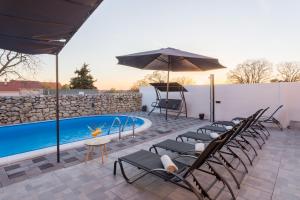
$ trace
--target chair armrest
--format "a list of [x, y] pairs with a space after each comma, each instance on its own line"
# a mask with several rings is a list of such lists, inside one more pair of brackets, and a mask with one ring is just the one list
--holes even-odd
[[158, 102], [152, 102], [151, 105], [151, 107], [158, 107]]

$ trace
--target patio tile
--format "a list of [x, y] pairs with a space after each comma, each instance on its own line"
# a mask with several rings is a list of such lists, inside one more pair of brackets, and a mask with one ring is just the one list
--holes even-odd
[[192, 193], [188, 191], [181, 188], [176, 188], [178, 189], [174, 189], [176, 190], [170, 194], [165, 198], [163, 199], [168, 200], [188, 200], [186, 199], [191, 200], [198, 200], [196, 196]]
[[[260, 178], [251, 176], [247, 176], [245, 180], [244, 179], [243, 184], [248, 185], [252, 187], [265, 192], [272, 193], [275, 185], [274, 181], [273, 183]], [[243, 188], [243, 185], [242, 186]]]
[[69, 152], [65, 151], [64, 152], [60, 152], [60, 156], [63, 157], [70, 155], [69, 154]]
[[144, 192], [138, 194], [128, 199], [129, 200], [142, 200], [140, 199], [145, 200], [161, 200], [161, 197], [158, 196], [154, 193], [148, 191], [144, 191]]
[[110, 191], [117, 195], [120, 198], [124, 200], [126, 200], [128, 199], [144, 192], [144, 190], [141, 190], [137, 188], [130, 184], [126, 183], [122, 183], [112, 188]]
[[41, 169], [42, 171], [52, 167], [53, 167], [55, 166], [51, 163], [45, 163], [47, 164], [40, 165], [39, 167], [40, 171]]
[[13, 164], [15, 165], [11, 165], [4, 167], [5, 172], [6, 171], [9, 171], [20, 168], [21, 167], [20, 164]]
[[137, 138], [133, 139], [128, 142], [132, 144], [139, 143], [140, 143], [140, 140]]
[[140, 137], [139, 138], [139, 139], [144, 140], [146, 140], [148, 138], [144, 136]]
[[155, 191], [155, 194], [160, 197], [163, 198], [167, 197], [168, 195], [174, 191], [174, 185], [170, 183], [166, 182], [163, 180], [157, 180], [148, 185], [145, 189], [149, 191], [149, 192], [154, 191]]
[[25, 171], [22, 171], [18, 172], [8, 175], [8, 178], [11, 179], [17, 178], [23, 176], [27, 175], [26, 174]]
[[26, 171], [27, 176], [29, 177], [33, 177], [41, 174], [41, 170], [37, 167], [33, 167], [35, 168], [30, 168], [30, 169]]
[[78, 158], [74, 157], [69, 157], [71, 158], [64, 159], [64, 162], [69, 163], [73, 162], [78, 161]]
[[88, 149], [85, 147], [80, 147], [75, 149], [79, 152], [86, 151]]
[[124, 147], [127, 146], [127, 145], [123, 143], [119, 143], [114, 146], [120, 147]]
[[246, 186], [248, 187], [241, 187], [240, 192], [239, 190], [238, 196], [246, 200], [271, 200], [272, 198], [272, 193], [270, 193], [263, 191], [260, 190], [252, 187], [250, 186]]
[[39, 157], [37, 158], [33, 158], [32, 161], [33, 163], [37, 163], [47, 160], [45, 157]]

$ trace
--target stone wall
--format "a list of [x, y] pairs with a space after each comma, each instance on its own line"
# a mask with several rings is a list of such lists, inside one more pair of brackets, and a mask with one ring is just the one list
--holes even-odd
[[[106, 94], [88, 95], [84, 95], [60, 96], [60, 116], [64, 118], [90, 115], [103, 114], [140, 111], [141, 107], [141, 93], [104, 93]], [[9, 124], [15, 124], [25, 122], [41, 121], [46, 120], [55, 119], [56, 107], [55, 100], [55, 96], [23, 96], [19, 97], [0, 97], [0, 125]]]

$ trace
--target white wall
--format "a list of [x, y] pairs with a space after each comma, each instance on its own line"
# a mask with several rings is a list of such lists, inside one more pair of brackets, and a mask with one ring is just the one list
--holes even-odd
[[[189, 92], [185, 93], [186, 101], [187, 105], [188, 115], [193, 117], [197, 117], [199, 113], [204, 113], [207, 119], [209, 116], [210, 111], [209, 104], [210, 100], [209, 98], [210, 94], [208, 86], [186, 86], [186, 88]], [[153, 87], [142, 87], [141, 86], [140, 91], [142, 94], [142, 105], [147, 105], [148, 109], [151, 109], [151, 103], [155, 101], [156, 97], [155, 91]], [[177, 93], [169, 93], [169, 98], [180, 98], [180, 95]], [[166, 96], [162, 96], [163, 99]], [[161, 95], [165, 95], [164, 93]]]
[[[277, 118], [282, 122], [283, 126], [287, 126], [290, 121], [300, 121], [300, 83], [268, 83], [266, 84], [252, 84], [236, 85], [232, 84], [228, 85], [216, 85], [215, 93], [216, 95], [215, 101], [221, 101], [221, 104], [215, 104], [216, 112], [216, 120], [227, 120], [237, 116], [247, 116], [261, 108], [270, 107], [269, 111], [267, 115], [274, 111], [279, 105], [283, 104], [284, 108], [277, 114]], [[188, 110], [188, 115], [191, 117], [198, 117], [198, 113], [205, 113], [206, 118], [209, 118], [209, 101], [209, 85], [202, 86], [185, 86], [189, 92], [185, 93]], [[155, 92], [153, 87], [143, 87], [139, 89], [143, 96], [141, 104], [146, 105], [150, 108], [151, 103], [156, 99]], [[179, 95], [171, 94], [169, 98], [175, 98]]]

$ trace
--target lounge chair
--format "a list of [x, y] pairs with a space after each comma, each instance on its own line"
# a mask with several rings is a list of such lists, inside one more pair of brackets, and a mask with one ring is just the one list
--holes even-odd
[[[220, 134], [224, 133], [228, 131], [228, 129], [222, 126], [218, 126], [214, 124], [210, 124], [212, 125], [206, 125], [199, 128], [198, 128], [196, 132], [190, 131], [187, 132], [183, 134], [181, 134], [176, 137], [176, 140], [177, 142], [179, 138], [183, 143], [183, 138], [192, 139], [197, 140], [195, 141], [210, 142], [213, 138], [208, 134], [211, 132], [219, 133]], [[231, 127], [234, 128], [234, 126], [238, 126], [235, 124], [235, 125]]]
[[[268, 131], [263, 127], [258, 124], [258, 122], [262, 117], [265, 112], [270, 108], [268, 106], [267, 108], [258, 110], [257, 112], [260, 111], [256, 118], [253, 122], [249, 131], [251, 132], [251, 136], [255, 138], [259, 137], [262, 140], [263, 144], [258, 143], [259, 147], [261, 148], [261, 147], [265, 142], [264, 138], [261, 136], [264, 136], [267, 140], [269, 136], [270, 135]], [[212, 125], [219, 126], [224, 126], [222, 127], [229, 126], [234, 126], [235, 123], [236, 125], [236, 121], [242, 121], [246, 119], [247, 118], [237, 117], [235, 118], [233, 118], [232, 121], [217, 121], [212, 124]]]
[[[188, 157], [188, 155], [177, 156], [173, 161], [179, 169], [174, 173], [167, 172], [164, 168], [159, 155], [145, 150], [141, 150], [131, 154], [119, 158], [114, 164], [114, 175], [116, 175], [117, 164], [119, 164], [122, 174], [125, 179], [128, 183], [132, 183], [138, 180], [148, 174], [151, 174], [163, 179], [164, 180], [170, 182], [190, 191], [194, 193], [198, 199], [216, 199], [226, 187], [231, 193], [233, 199], [235, 199], [233, 192], [228, 183], [219, 173], [211, 163], [210, 159], [212, 155], [218, 147], [226, 139], [225, 135], [217, 138], [212, 141], [205, 149], [194, 161], [191, 165], [187, 166], [187, 165], [179, 161], [179, 159], [184, 157]], [[201, 181], [198, 180], [195, 174], [195, 169], [209, 174], [215, 177], [215, 180], [206, 188], [203, 187]], [[131, 178], [128, 178], [123, 167], [123, 163], [127, 163], [143, 171], [143, 172], [136, 175]], [[209, 191], [218, 181], [223, 183], [223, 187], [219, 191], [215, 197], [211, 197], [208, 193]], [[207, 169], [202, 167], [207, 166]], [[219, 189], [217, 186], [215, 189]]]
[[[182, 142], [184, 138], [198, 140], [199, 140], [203, 142], [209, 142], [211, 139], [208, 133], [207, 132], [225, 133], [227, 130], [226, 126], [230, 126], [235, 127], [233, 126], [239, 125], [233, 122], [235, 120], [243, 121], [247, 118], [235, 118], [231, 121], [219, 121], [215, 122], [210, 125], [203, 126], [197, 129], [197, 132], [187, 132], [178, 136], [175, 140], [181, 139]], [[262, 115], [268, 108], [264, 110], [261, 109], [256, 112], [256, 117], [250, 126], [251, 128], [244, 132], [244, 136], [247, 137], [252, 137], [259, 147], [261, 149], [263, 144], [265, 144], [265, 139], [262, 137], [262, 133], [267, 139], [267, 136], [260, 127], [256, 127], [254, 126]], [[263, 142], [261, 144], [258, 139], [259, 139]], [[199, 134], [199, 132], [204, 133], [206, 134]]]
[[261, 119], [258, 120], [259, 125], [263, 126], [265, 128], [263, 124], [264, 123], [269, 123], [274, 124], [278, 126], [278, 129], [279, 127], [281, 131], [283, 130], [282, 126], [279, 120], [277, 120], [274, 116], [283, 106], [284, 105], [280, 105], [269, 117], [265, 116], [262, 116]]
[[[239, 189], [240, 188], [240, 184], [245, 175], [249, 172], [245, 164], [241, 158], [228, 147], [227, 148], [225, 144], [232, 138], [236, 137], [241, 131], [243, 131], [247, 123], [247, 121], [243, 121], [245, 122], [241, 123], [239, 127], [238, 127], [234, 130], [229, 130], [223, 135], [226, 135], [226, 139], [223, 144], [220, 144], [216, 150], [215, 150], [219, 156], [215, 156], [215, 154], [212, 154], [211, 159], [216, 163], [224, 166], [226, 170], [230, 173], [237, 185]], [[175, 141], [175, 140], [168, 139], [156, 144], [155, 144], [150, 147], [149, 151], [155, 150], [155, 153], [159, 154], [158, 153], [158, 149], [162, 149], [178, 153], [179, 154], [184, 154], [198, 156], [199, 154], [200, 153], [195, 151], [195, 144], [186, 143], [182, 142]], [[242, 172], [243, 176], [242, 176], [241, 180], [238, 180], [236, 176], [234, 174], [230, 169], [230, 168], [236, 170], [241, 163], [244, 167], [244, 171]], [[234, 158], [230, 161], [226, 158], [225, 158], [224, 154], [230, 155]], [[239, 161], [237, 165], [238, 166], [233, 167], [232, 162], [236, 159]], [[222, 149], [224, 145], [227, 151], [219, 151]]]
[[[230, 144], [226, 144], [233, 148], [237, 148], [241, 149], [243, 153], [244, 153], [248, 160], [251, 165], [253, 164], [253, 161], [257, 155], [257, 151], [251, 143], [247, 138], [248, 136], [249, 138], [249, 133], [245, 134], [244, 132], [250, 128], [248, 127], [251, 127], [255, 121], [256, 117], [260, 114], [261, 110], [258, 110], [257, 112], [250, 116], [244, 129], [238, 136], [233, 139], [235, 140], [231, 140]], [[204, 133], [199, 133], [199, 131], [195, 132], [189, 132], [182, 134], [181, 134], [176, 137], [176, 141], [180, 140], [179, 139], [183, 142], [183, 138], [189, 139], [193, 139], [197, 141], [208, 142], [209, 142], [213, 139], [208, 134]], [[254, 153], [254, 156], [250, 157], [250, 155], [251, 149]]]
[[[266, 127], [262, 125], [259, 121], [260, 121], [264, 118], [263, 115], [269, 108], [270, 107], [268, 107], [264, 109], [260, 109], [261, 111], [259, 115], [258, 115], [256, 119], [251, 126], [252, 131], [252, 135], [253, 137], [253, 133], [255, 138], [259, 137], [263, 142], [263, 144], [259, 144], [258, 141], [256, 141], [261, 149], [262, 146], [265, 142], [264, 138], [261, 136], [264, 136], [267, 140], [270, 135], [270, 134]], [[233, 118], [232, 121], [244, 120], [246, 118], [240, 117], [235, 117], [237, 118]], [[225, 121], [218, 121], [214, 123], [221, 124], [225, 124], [229, 122]]]

